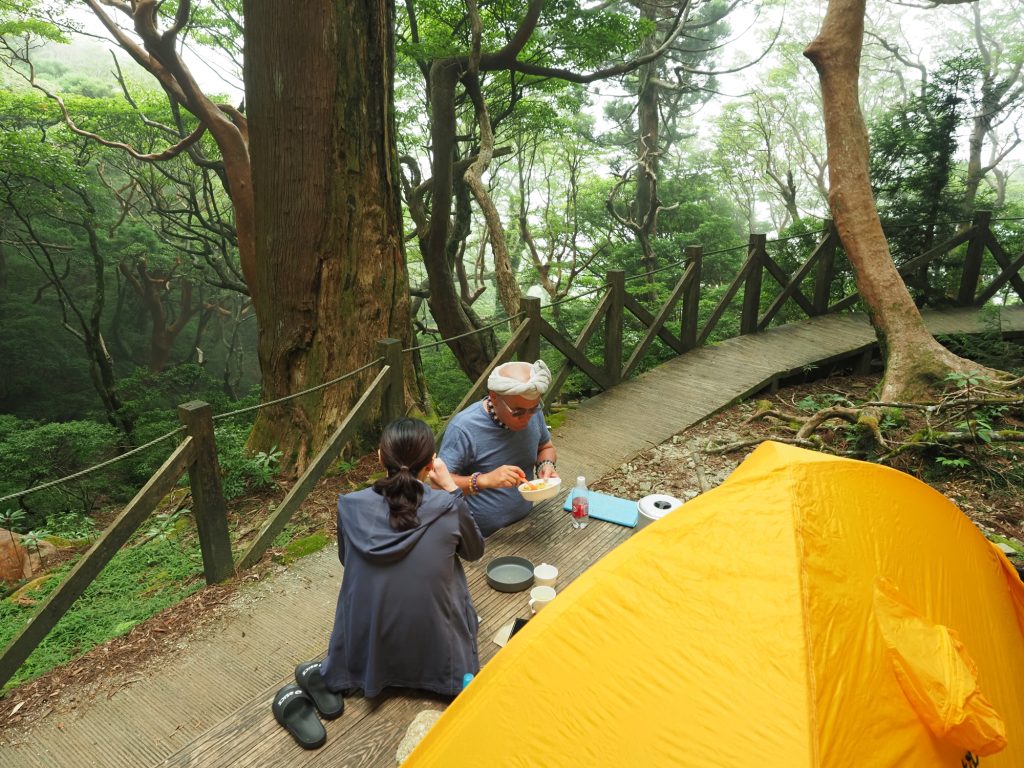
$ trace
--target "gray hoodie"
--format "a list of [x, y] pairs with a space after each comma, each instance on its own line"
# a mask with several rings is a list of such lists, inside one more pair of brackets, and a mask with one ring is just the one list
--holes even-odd
[[384, 687], [411, 687], [453, 696], [461, 690], [464, 673], [478, 673], [477, 619], [460, 559], [477, 560], [483, 555], [483, 539], [459, 491], [449, 493], [424, 486], [424, 494], [417, 512], [418, 524], [405, 532], [390, 528], [387, 501], [371, 488], [339, 497], [338, 510], [339, 554], [344, 571], [328, 653], [321, 671], [330, 690], [362, 689], [367, 696], [376, 696]]

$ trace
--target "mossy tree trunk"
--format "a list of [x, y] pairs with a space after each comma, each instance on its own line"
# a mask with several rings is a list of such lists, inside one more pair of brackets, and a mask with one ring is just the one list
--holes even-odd
[[932, 387], [949, 373], [980, 369], [977, 364], [954, 355], [939, 344], [929, 332], [894, 263], [877, 212], [869, 180], [869, 149], [867, 129], [859, 103], [858, 79], [864, 27], [865, 0], [830, 0], [820, 32], [804, 52], [818, 71], [822, 91], [830, 182], [829, 203], [836, 227], [855, 273], [856, 283], [883, 351], [886, 366], [880, 400], [899, 401], [922, 399]]
[[[316, 0], [284, 4], [245, 0], [246, 93], [255, 206], [256, 282], [254, 302], [260, 322], [259, 352], [264, 400], [272, 400], [333, 379], [378, 357], [376, 341], [388, 337], [410, 340], [410, 306], [402, 240], [396, 148], [393, 121], [393, 5], [386, 0], [349, 0], [339, 3]], [[356, 377], [260, 412], [248, 444], [254, 449], [280, 448], [286, 468], [302, 471], [366, 387], [367, 377]], [[406, 382], [416, 382], [409, 363]]]

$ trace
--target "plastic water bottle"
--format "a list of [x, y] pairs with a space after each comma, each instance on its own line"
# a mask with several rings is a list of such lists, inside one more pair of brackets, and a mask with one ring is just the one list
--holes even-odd
[[572, 527], [578, 529], [585, 528], [588, 522], [589, 516], [589, 493], [584, 476], [578, 476], [572, 494], [571, 505]]

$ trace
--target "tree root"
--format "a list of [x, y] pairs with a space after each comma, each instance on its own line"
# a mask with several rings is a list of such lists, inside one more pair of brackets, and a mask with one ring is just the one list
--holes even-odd
[[815, 435], [813, 439], [803, 439], [779, 437], [764, 437], [713, 447], [710, 444], [704, 448], [704, 454], [724, 454], [759, 445], [764, 442], [771, 441], [819, 450], [824, 446], [822, 440]]

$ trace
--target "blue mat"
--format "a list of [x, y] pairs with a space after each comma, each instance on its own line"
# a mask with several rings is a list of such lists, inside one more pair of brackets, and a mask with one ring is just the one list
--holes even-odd
[[[591, 518], [605, 521], [628, 527], [635, 527], [638, 521], [637, 501], [620, 498], [595, 491], [589, 491], [589, 513]], [[566, 511], [571, 511], [571, 491], [563, 506]]]

